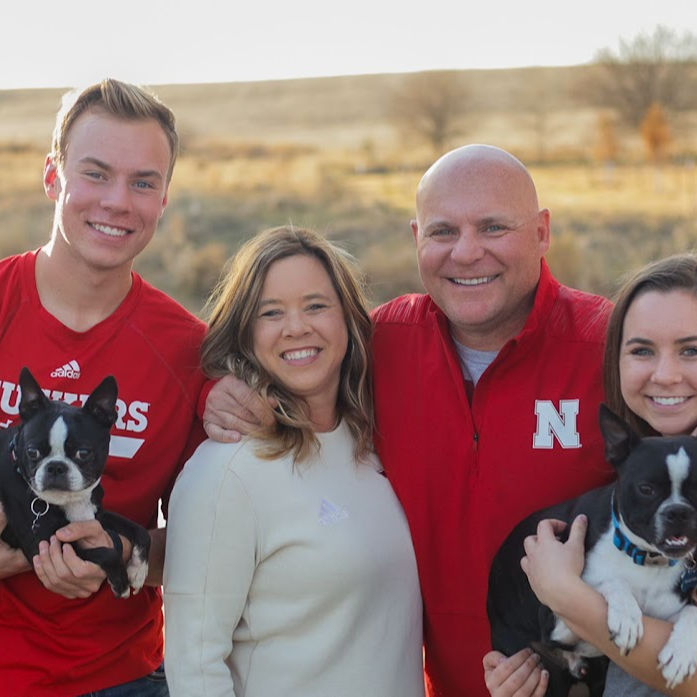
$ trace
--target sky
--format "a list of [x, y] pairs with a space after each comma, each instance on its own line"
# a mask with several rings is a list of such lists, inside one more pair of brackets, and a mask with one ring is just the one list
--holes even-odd
[[4, 4], [0, 29], [0, 89], [77, 86], [92, 83], [106, 76], [146, 85], [177, 83], [248, 81], [338, 75], [429, 70], [575, 65], [590, 62], [598, 49], [617, 46], [620, 37], [628, 38], [661, 24], [681, 32], [687, 30], [697, 34], [697, 2], [691, 0], [435, 0], [351, 0], [341, 3], [329, 0], [99, 0], [26, 0]]

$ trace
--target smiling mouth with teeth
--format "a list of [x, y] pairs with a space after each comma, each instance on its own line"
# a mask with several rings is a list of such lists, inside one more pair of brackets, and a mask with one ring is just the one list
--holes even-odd
[[688, 397], [649, 397], [653, 402], [661, 406], [673, 406], [684, 403], [688, 400]]
[[306, 350], [289, 351], [282, 354], [282, 358], [286, 360], [300, 360], [305, 358], [309, 358], [320, 352], [316, 349], [304, 349]]
[[482, 277], [466, 279], [454, 278], [449, 279], [455, 284], [463, 286], [477, 286], [486, 284], [492, 282], [496, 277], [495, 275]]
[[112, 237], [121, 237], [125, 236], [131, 232], [130, 230], [119, 228], [112, 227], [94, 223], [90, 223], [90, 226], [97, 231]]
[[672, 559], [679, 559], [687, 557], [690, 553], [694, 551], [697, 544], [697, 541], [685, 535], [679, 535], [675, 536], [668, 536], [659, 547], [662, 555]]
[[685, 536], [673, 536], [666, 538], [665, 543], [668, 547], [675, 548], [680, 548], [685, 547], [689, 544], [689, 539]]

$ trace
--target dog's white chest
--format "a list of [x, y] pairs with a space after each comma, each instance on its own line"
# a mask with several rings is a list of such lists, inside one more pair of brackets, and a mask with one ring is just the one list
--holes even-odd
[[90, 520], [95, 519], [96, 508], [89, 499], [84, 501], [69, 503], [64, 506], [64, 511], [67, 518], [70, 522]]
[[670, 566], [639, 566], [628, 556], [615, 547], [612, 540], [613, 531], [611, 527], [599, 540], [587, 556], [583, 576], [584, 581], [595, 588], [606, 582], [622, 579], [630, 588], [643, 614], [667, 621], [682, 609], [684, 602], [673, 590], [682, 572], [682, 565]]

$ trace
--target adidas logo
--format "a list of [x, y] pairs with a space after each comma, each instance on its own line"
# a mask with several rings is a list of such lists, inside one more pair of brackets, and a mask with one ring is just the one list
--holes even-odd
[[329, 525], [348, 518], [349, 517], [348, 512], [339, 508], [323, 497], [318, 515], [319, 521], [321, 525]]
[[71, 361], [53, 371], [50, 375], [52, 377], [64, 377], [72, 379], [80, 379], [80, 367], [76, 360], [71, 360]]

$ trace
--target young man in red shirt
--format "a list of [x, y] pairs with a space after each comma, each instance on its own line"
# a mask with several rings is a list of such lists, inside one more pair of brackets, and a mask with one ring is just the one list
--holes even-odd
[[118, 413], [103, 481], [105, 506], [153, 530], [148, 585], [129, 599], [115, 599], [100, 568], [78, 558], [67, 540], [88, 546], [112, 546], [111, 539], [96, 521], [72, 523], [49, 542], [43, 542], [31, 568], [20, 552], [0, 543], [0, 629], [2, 693], [18, 697], [72, 697], [86, 693], [108, 696], [116, 685], [120, 696], [166, 697], [168, 691], [162, 670], [163, 632], [160, 584], [164, 551], [164, 530], [157, 530], [158, 502], [168, 494], [188, 448], [203, 438], [196, 417], [197, 401], [204, 378], [199, 368], [199, 348], [205, 325], [132, 271], [133, 260], [151, 241], [167, 203], [168, 188], [179, 145], [173, 113], [146, 90], [109, 79], [80, 92], [67, 95], [57, 119], [52, 148], [44, 168], [44, 189], [56, 206], [50, 240], [39, 250], [0, 260], [0, 425], [5, 428], [18, 420], [18, 379], [21, 367], [27, 365], [50, 398], [80, 404], [106, 374], [115, 375], [119, 388]]

